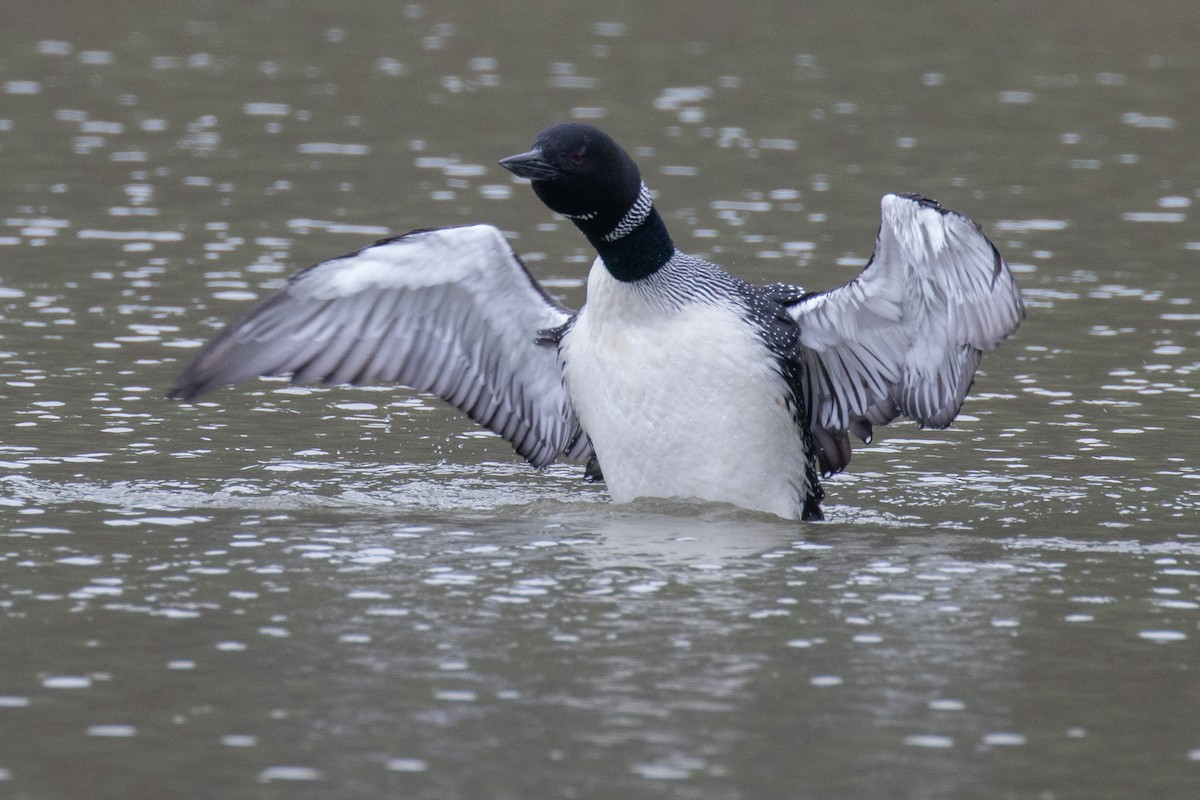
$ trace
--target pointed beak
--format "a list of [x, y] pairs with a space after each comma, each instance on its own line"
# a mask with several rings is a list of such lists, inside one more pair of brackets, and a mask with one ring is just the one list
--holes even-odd
[[557, 167], [545, 159], [542, 149], [536, 146], [531, 150], [525, 153], [510, 156], [500, 160], [499, 165], [518, 176], [532, 180], [549, 180], [559, 176], [560, 172]]

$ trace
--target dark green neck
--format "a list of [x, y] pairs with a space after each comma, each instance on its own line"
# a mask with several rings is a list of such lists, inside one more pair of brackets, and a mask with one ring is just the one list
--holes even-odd
[[588, 234], [588, 238], [600, 256], [608, 270], [616, 279], [627, 282], [637, 281], [654, 273], [671, 258], [675, 251], [675, 247], [657, 210], [652, 209], [642, 224], [628, 234], [613, 241], [606, 241], [602, 236]]

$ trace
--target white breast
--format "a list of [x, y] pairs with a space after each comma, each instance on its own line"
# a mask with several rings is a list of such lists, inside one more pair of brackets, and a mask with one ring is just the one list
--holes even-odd
[[581, 424], [591, 438], [612, 500], [624, 503], [638, 497], [682, 497], [724, 502], [798, 519], [803, 501], [804, 454], [801, 433], [786, 405], [787, 389], [768, 350], [733, 303], [706, 301], [676, 305], [654, 302], [632, 285], [614, 280], [598, 259], [589, 276], [588, 301], [562, 342], [566, 388]]

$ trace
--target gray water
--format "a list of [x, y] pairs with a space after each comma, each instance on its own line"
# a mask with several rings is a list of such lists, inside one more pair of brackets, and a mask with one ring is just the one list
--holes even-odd
[[[1049, 3], [635, 3], [127, 2], [0, 4], [0, 796], [16, 798], [1010, 798], [1091, 800], [1200, 797], [1200, 440], [1200, 299], [1199, 14], [1193, 0], [1147, 4]], [[1024, 289], [1030, 316], [1014, 340], [988, 356], [957, 425], [935, 433], [893, 424], [828, 486], [827, 524], [800, 526], [718, 505], [653, 502], [614, 507], [569, 465], [536, 473], [454, 411], [401, 389], [297, 389], [265, 380], [180, 406], [161, 397], [200, 342], [298, 268], [414, 227], [486, 221], [506, 229], [531, 269], [567, 303], [579, 305], [589, 256], [582, 239], [493, 163], [528, 146], [542, 125], [570, 118], [600, 123], [635, 152], [678, 244], [752, 280], [825, 288], [849, 280], [870, 254], [884, 191], [920, 191], [976, 218], [1008, 257]]]

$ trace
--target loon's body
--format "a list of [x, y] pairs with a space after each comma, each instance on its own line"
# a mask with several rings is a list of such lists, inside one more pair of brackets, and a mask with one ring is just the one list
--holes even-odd
[[869, 442], [872, 426], [906, 415], [926, 427], [945, 427], [958, 413], [982, 353], [1015, 331], [1023, 312], [1020, 295], [1001, 256], [970, 220], [917, 196], [886, 195], [876, 254], [857, 280], [828, 292], [807, 292], [791, 285], [753, 286], [676, 249], [634, 162], [610, 137], [589, 125], [563, 124], [543, 130], [532, 150], [499, 163], [529, 181], [546, 206], [572, 220], [598, 252], [587, 282], [587, 304], [576, 313], [558, 304], [531, 277], [497, 230], [486, 225], [418, 231], [312, 267], [229, 326], [198, 353], [170, 394], [180, 400], [260, 374], [291, 374], [297, 382], [376, 383], [393, 380], [440, 396], [507, 440], [536, 468], [561, 459], [589, 461], [588, 475], [604, 478], [616, 503], [643, 497], [681, 497], [729, 503], [787, 518], [821, 519], [819, 475], [839, 472], [850, 460], [849, 432]]
[[[630, 283], [615, 279], [598, 259], [588, 279], [588, 301], [562, 337], [560, 350], [567, 393], [584, 430], [589, 434], [613, 500], [623, 502], [642, 496], [703, 498], [793, 518], [801, 516], [807, 499], [811, 515], [816, 513], [818, 485], [796, 400], [796, 387], [789, 385], [779, 366], [783, 353], [774, 352], [735, 281], [712, 265], [677, 253], [654, 277]], [[673, 284], [679, 291], [668, 291], [663, 284]]]

